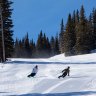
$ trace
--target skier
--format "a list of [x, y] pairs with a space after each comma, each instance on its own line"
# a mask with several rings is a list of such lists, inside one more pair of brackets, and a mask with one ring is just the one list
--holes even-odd
[[63, 73], [63, 74], [57, 77], [60, 79], [62, 76], [64, 78], [67, 74], [69, 76], [70, 71], [70, 67], [69, 66], [61, 72]]
[[38, 66], [36, 65], [33, 69], [31, 74], [30, 74], [26, 77], [33, 77], [37, 74], [38, 70]]

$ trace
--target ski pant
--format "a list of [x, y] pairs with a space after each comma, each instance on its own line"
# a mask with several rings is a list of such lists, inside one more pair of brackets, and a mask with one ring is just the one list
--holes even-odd
[[29, 77], [33, 77], [37, 74], [36, 73], [32, 73], [27, 76]]
[[58, 77], [58, 78], [63, 77], [64, 78], [67, 74], [67, 72], [64, 72], [63, 74]]

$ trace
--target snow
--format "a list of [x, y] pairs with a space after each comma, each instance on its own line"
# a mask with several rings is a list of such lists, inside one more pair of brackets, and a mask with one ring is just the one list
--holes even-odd
[[[11, 58], [11, 61], [9, 61], [4, 64], [0, 63], [0, 96], [96, 96], [96, 57], [96, 53], [92, 53], [92, 54], [79, 55], [77, 56], [65, 57], [64, 54], [61, 54], [50, 58], [44, 59], [45, 58], [33, 59], [25, 59], [21, 58], [17, 59], [15, 58]], [[58, 79], [58, 76], [62, 74], [61, 71], [68, 66], [72, 67], [71, 68], [70, 76], [65, 76], [67, 77], [63, 78]], [[28, 75], [32, 72], [32, 68], [36, 65], [37, 65], [39, 66], [39, 70], [37, 74], [34, 78], [28, 78], [27, 75]]]

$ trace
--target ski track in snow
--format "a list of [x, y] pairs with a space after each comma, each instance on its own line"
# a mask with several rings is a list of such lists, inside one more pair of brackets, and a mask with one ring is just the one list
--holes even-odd
[[55, 84], [54, 85], [43, 92], [41, 93], [44, 94], [49, 93], [53, 90], [61, 85], [67, 81], [71, 80], [69, 79], [61, 81], [59, 83]]

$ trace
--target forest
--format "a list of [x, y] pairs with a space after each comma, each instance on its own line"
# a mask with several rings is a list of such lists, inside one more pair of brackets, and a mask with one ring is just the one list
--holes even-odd
[[[61, 21], [59, 33], [55, 36], [51, 36], [51, 38], [48, 38], [45, 33], [41, 30], [39, 34], [38, 35], [37, 41], [34, 41], [33, 38], [30, 40], [28, 35], [28, 31], [22, 39], [18, 39], [18, 36], [15, 41], [13, 38], [14, 30], [14, 26], [11, 15], [13, 10], [10, 6], [14, 3], [12, 1], [6, 0], [2, 0], [0, 3], [0, 8], [1, 12], [0, 21], [0, 61], [4, 61], [3, 59], [4, 51], [1, 50], [4, 50], [5, 50], [5, 58], [47, 58], [58, 54], [65, 53], [65, 56], [69, 56], [85, 54], [91, 53], [91, 51], [96, 49], [96, 10], [94, 7], [93, 9], [89, 16], [86, 16], [85, 13], [86, 13], [83, 4], [80, 9], [81, 10], [74, 10], [72, 15], [69, 12], [68, 18], [66, 23], [65, 25], [62, 17], [61, 20]], [[3, 45], [4, 45], [4, 49], [3, 49]], [[2, 44], [3, 41], [4, 44]], [[3, 36], [4, 38], [1, 37]], [[3, 31], [3, 35], [2, 32]], [[3, 30], [2, 29], [3, 27]]]

